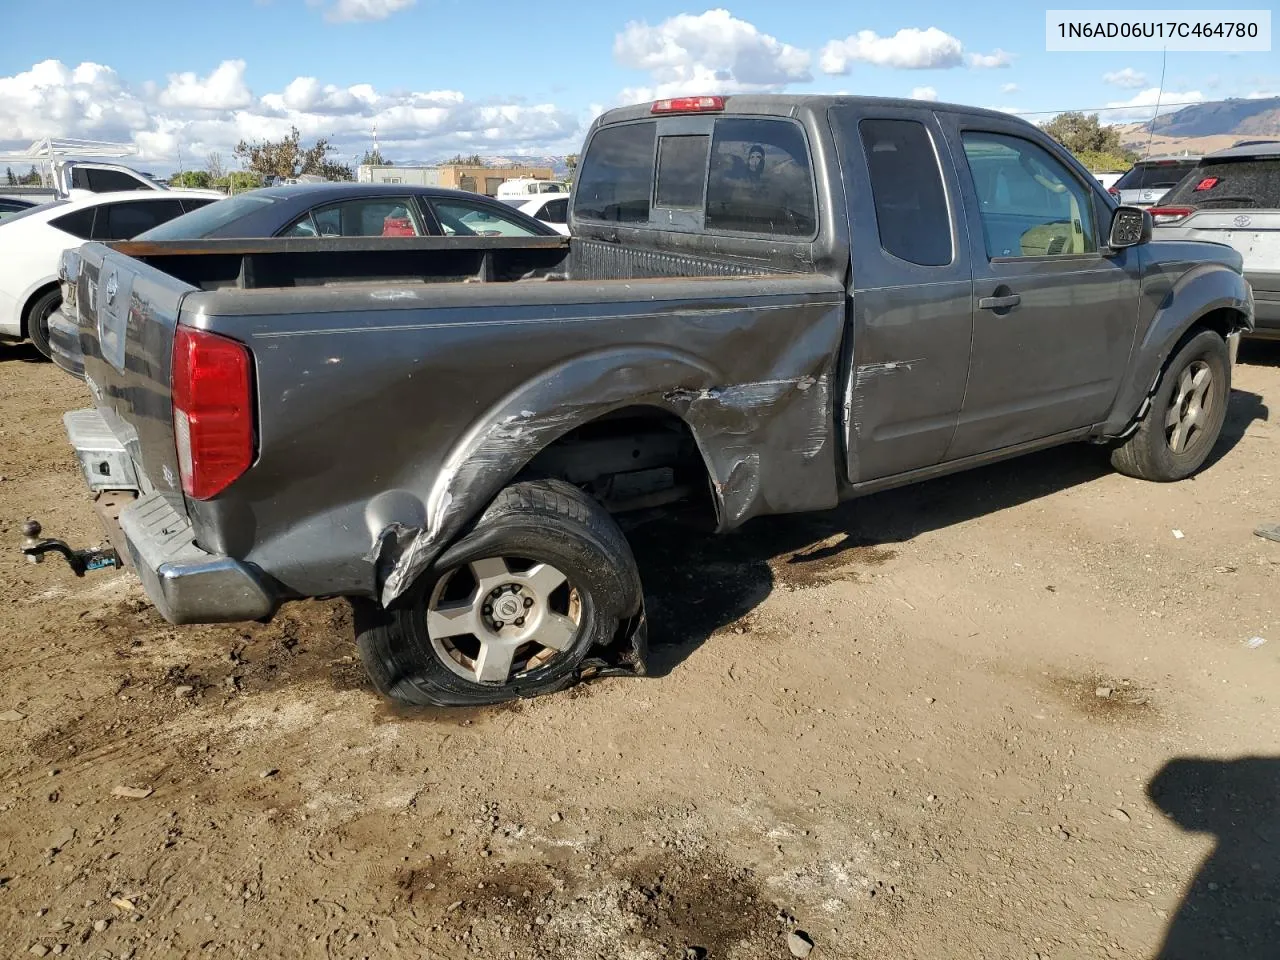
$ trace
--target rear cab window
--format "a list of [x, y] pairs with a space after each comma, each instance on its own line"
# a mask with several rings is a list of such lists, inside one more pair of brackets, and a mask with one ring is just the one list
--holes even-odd
[[1168, 190], [1177, 184], [1190, 171], [1196, 167], [1196, 160], [1189, 159], [1184, 161], [1158, 161], [1137, 164], [1121, 177], [1112, 187], [1116, 190], [1130, 190], [1162, 188]]
[[680, 232], [722, 233], [810, 241], [817, 233], [816, 196], [809, 149], [802, 127], [794, 120], [768, 117], [686, 115], [631, 122], [602, 128], [593, 137], [580, 169], [574, 203], [575, 219], [641, 225]]
[[1206, 158], [1161, 201], [1162, 206], [1188, 206], [1200, 208], [1239, 209], [1280, 209], [1280, 154], [1265, 156], [1247, 156], [1236, 158]]

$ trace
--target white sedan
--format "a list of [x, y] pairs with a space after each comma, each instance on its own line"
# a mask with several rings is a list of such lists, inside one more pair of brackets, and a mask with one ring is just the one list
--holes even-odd
[[0, 221], [0, 340], [17, 341], [28, 338], [46, 358], [51, 354], [48, 336], [48, 320], [62, 302], [57, 273], [63, 252], [89, 240], [124, 240], [217, 199], [207, 193], [178, 190], [153, 191], [140, 190], [87, 194], [41, 204]]
[[562, 193], [545, 193], [528, 200], [517, 207], [520, 211], [548, 225], [563, 235], [568, 235], [569, 231], [567, 222], [569, 197]]

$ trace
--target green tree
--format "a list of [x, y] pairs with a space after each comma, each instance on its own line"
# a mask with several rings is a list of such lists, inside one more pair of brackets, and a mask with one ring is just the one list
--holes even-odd
[[6, 167], [6, 179], [7, 185], [12, 186], [17, 184], [17, 180], [13, 172], [11, 167]]
[[388, 166], [393, 165], [392, 161], [386, 160], [381, 153], [379, 149], [375, 148], [374, 149], [366, 151], [360, 161], [361, 165], [384, 166]]
[[39, 186], [43, 185], [43, 180], [40, 173], [34, 165], [32, 165], [29, 172], [18, 180], [20, 184], [25, 185]]
[[1117, 128], [1101, 126], [1097, 114], [1088, 115], [1074, 110], [1061, 114], [1041, 125], [1041, 129], [1074, 154], [1093, 153], [1104, 154], [1127, 159], [1123, 166], [1127, 168], [1137, 156], [1122, 145]]
[[576, 169], [578, 165], [579, 158], [578, 154], [569, 154], [564, 159], [565, 164], [568, 169], [566, 180], [572, 182], [576, 175]]
[[319, 175], [331, 180], [353, 180], [349, 165], [329, 160], [329, 154], [336, 150], [326, 138], [318, 138], [312, 146], [304, 148], [301, 144], [300, 133], [296, 127], [292, 127], [289, 135], [277, 141], [242, 141], [234, 148], [234, 155], [252, 171], [262, 177], [273, 176], [288, 178], [304, 174]]
[[466, 156], [459, 153], [454, 155], [451, 159], [447, 160], [446, 164], [453, 165], [476, 166], [484, 166], [486, 161], [478, 154], [474, 154]]
[[1126, 153], [1115, 153], [1087, 150], [1085, 151], [1076, 151], [1075, 155], [1080, 162], [1094, 173], [1123, 173], [1131, 167], [1133, 162], [1133, 156]]
[[185, 171], [174, 175], [169, 181], [171, 186], [185, 188], [207, 189], [211, 187], [213, 178], [208, 171]]
[[262, 186], [262, 179], [258, 174], [251, 171], [231, 171], [213, 182], [213, 186], [229, 194], [236, 194]]

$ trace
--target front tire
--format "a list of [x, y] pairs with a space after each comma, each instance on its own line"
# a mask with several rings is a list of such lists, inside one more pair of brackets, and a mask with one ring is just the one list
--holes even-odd
[[1230, 390], [1231, 366], [1228, 345], [1217, 332], [1203, 329], [1185, 341], [1170, 361], [1147, 411], [1134, 434], [1112, 452], [1111, 461], [1114, 468], [1125, 475], [1154, 482], [1172, 482], [1188, 478], [1203, 465], [1217, 441], [1224, 423]]
[[27, 336], [39, 352], [47, 359], [52, 360], [52, 352], [49, 340], [49, 317], [61, 304], [62, 298], [60, 290], [55, 289], [47, 292], [35, 300], [27, 314]]
[[577, 488], [556, 479], [515, 483], [502, 491], [467, 535], [449, 548], [390, 611], [368, 600], [355, 603], [357, 650], [375, 687], [384, 697], [413, 706], [461, 706], [490, 704], [557, 691], [574, 682], [578, 667], [593, 646], [611, 642], [621, 621], [640, 607], [640, 580], [628, 542], [605, 509]]

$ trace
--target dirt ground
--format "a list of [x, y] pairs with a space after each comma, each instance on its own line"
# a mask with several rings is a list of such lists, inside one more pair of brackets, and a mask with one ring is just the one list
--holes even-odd
[[553, 697], [475, 713], [409, 713], [388, 708], [362, 679], [343, 602], [292, 604], [270, 625], [174, 628], [160, 619], [127, 573], [74, 578], [63, 564], [27, 565], [17, 553], [24, 516], [81, 546], [100, 534], [58, 419], [89, 400], [84, 388], [24, 349], [0, 346], [0, 957], [129, 958], [219, 956], [370, 958], [788, 958], [788, 934], [802, 930], [821, 958], [1278, 958], [1280, 937], [1280, 546], [1251, 534], [1261, 521], [1280, 522], [1280, 349], [1245, 345], [1224, 437], [1208, 469], [1191, 482], [1157, 487], [1111, 474], [1097, 449], [1075, 446], [856, 502], [828, 515], [758, 521], [730, 537], [703, 541], [654, 525], [636, 531], [653, 621], [655, 677], [599, 681]]

